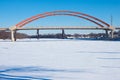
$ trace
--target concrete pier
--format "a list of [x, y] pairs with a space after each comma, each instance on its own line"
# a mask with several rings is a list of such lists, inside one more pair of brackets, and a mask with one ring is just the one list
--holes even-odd
[[105, 37], [108, 38], [109, 36], [108, 30], [105, 30]]
[[65, 39], [66, 38], [64, 29], [62, 29], [62, 39]]
[[15, 34], [14, 36], [15, 32], [14, 30], [11, 30], [11, 41], [14, 42], [15, 40]]
[[111, 30], [111, 38], [114, 38], [114, 30]]
[[37, 39], [39, 39], [40, 38], [39, 29], [37, 29]]

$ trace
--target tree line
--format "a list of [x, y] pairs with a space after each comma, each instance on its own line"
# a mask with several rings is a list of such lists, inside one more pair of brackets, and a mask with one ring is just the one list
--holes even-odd
[[[11, 39], [11, 32], [9, 31], [0, 31], [0, 39], [5, 39], [3, 40], [7, 39]], [[26, 34], [22, 33], [16, 33], [16, 38], [19, 39], [28, 38], [30, 37]]]

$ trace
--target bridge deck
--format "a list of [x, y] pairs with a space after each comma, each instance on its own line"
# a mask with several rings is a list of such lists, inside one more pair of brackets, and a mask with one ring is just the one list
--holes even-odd
[[62, 29], [71, 30], [107, 30], [105, 29], [110, 30], [109, 28], [105, 28], [91, 27], [36, 27], [38, 28], [34, 27], [36, 28], [32, 28], [28, 27], [30, 28], [20, 28], [16, 30], [38, 30], [36, 29], [43, 30], [58, 30]]
[[[36, 29], [43, 30], [59, 30], [63, 29], [70, 30], [111, 30], [109, 28], [105, 28], [95, 27], [28, 27], [26, 28], [18, 28], [15, 30], [38, 30]], [[9, 28], [0, 28], [0, 32], [1, 31], [11, 30]], [[117, 27], [114, 29], [119, 30], [120, 30], [120, 27]]]

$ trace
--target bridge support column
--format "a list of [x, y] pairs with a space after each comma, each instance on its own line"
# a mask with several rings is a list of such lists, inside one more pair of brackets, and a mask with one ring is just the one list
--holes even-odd
[[62, 29], [62, 39], [65, 39], [66, 38], [64, 29]]
[[17, 39], [17, 31], [15, 29], [14, 34], [15, 42]]
[[15, 40], [15, 35], [14, 37], [15, 31], [13, 30], [11, 30], [11, 41], [14, 42]]
[[114, 38], [114, 30], [111, 30], [111, 38]]
[[40, 36], [39, 32], [39, 29], [37, 29], [37, 38], [38, 40]]
[[108, 30], [105, 30], [105, 37], [108, 38], [109, 36]]

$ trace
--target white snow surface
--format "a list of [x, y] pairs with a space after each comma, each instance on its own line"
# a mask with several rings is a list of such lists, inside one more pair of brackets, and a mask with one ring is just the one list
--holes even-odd
[[17, 42], [13, 42], [0, 40], [0, 80], [120, 80], [120, 42], [118, 41], [104, 41], [80, 40], [76, 40], [48, 39], [41, 39], [39, 40], [18, 40]]

